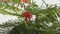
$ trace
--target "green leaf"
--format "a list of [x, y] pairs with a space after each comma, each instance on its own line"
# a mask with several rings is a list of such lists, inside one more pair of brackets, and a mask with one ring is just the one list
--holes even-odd
[[9, 12], [2, 9], [0, 9], [0, 13], [8, 15], [18, 16], [22, 16], [21, 15]]

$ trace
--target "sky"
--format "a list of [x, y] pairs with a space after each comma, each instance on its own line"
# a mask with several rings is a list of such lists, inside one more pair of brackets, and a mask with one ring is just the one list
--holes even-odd
[[[47, 4], [51, 5], [52, 4], [57, 4], [55, 5], [60, 6], [60, 0], [44, 0]], [[41, 6], [43, 2], [41, 1], [43, 0], [33, 0], [37, 2], [36, 3], [40, 6]]]
[[[14, 19], [13, 20], [18, 18], [16, 16], [12, 16], [6, 15], [8, 16], [0, 14], [0, 24], [1, 24], [9, 20], [10, 20]], [[45, 0], [46, 3], [50, 5], [53, 4], [53, 5], [56, 4], [59, 8], [60, 4], [60, 0]], [[41, 6], [43, 2], [41, 1], [43, 0], [33, 0], [37, 2], [35, 3], [40, 6]]]
[[18, 18], [15, 16], [4, 15], [0, 14], [0, 24], [1, 24], [9, 20], [14, 20]]

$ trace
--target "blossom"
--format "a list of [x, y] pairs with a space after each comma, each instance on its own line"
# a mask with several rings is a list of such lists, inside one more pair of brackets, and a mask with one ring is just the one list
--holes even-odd
[[36, 15], [32, 15], [32, 18], [29, 20], [35, 21], [36, 17]]
[[23, 2], [28, 3], [28, 0], [23, 0]]
[[28, 0], [20, 0], [21, 2], [28, 3]]
[[27, 21], [31, 19], [32, 18], [32, 14], [30, 12], [26, 11], [27, 12], [22, 13], [22, 17], [23, 16], [25, 21]]

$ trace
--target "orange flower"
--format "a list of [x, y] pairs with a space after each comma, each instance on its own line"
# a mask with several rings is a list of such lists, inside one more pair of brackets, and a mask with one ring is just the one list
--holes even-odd
[[31, 13], [26, 11], [26, 13], [25, 11], [22, 15], [25, 19], [23, 20], [27, 21], [31, 19], [32, 18], [32, 14]]
[[28, 0], [19, 0], [22, 2], [28, 3]]
[[23, 2], [28, 3], [28, 0], [23, 0]]

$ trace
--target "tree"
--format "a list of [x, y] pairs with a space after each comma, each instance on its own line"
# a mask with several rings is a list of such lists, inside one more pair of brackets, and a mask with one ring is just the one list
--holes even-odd
[[[5, 23], [2, 25], [0, 25], [1, 28], [2, 26], [5, 27], [13, 27], [13, 29], [9, 31], [9, 34], [60, 34], [60, 21], [59, 16], [60, 18], [60, 12], [56, 5], [52, 5], [48, 7], [48, 3], [47, 5], [44, 0], [42, 0], [45, 4], [46, 5], [46, 9], [42, 9], [36, 4], [35, 3], [33, 0], [31, 4], [31, 0], [28, 1], [28, 5], [26, 7], [24, 3], [25, 2], [24, 0], [22, 4], [20, 0], [11, 0], [11, 1], [6, 3], [2, 2], [0, 5], [0, 13], [4, 14], [5, 15], [11, 15], [19, 17], [18, 18], [18, 20], [12, 21], [14, 20], [10, 21], [9, 21]], [[25, 20], [23, 21], [20, 19], [22, 16], [19, 12], [23, 11], [21, 12], [27, 11], [31, 13], [31, 14], [36, 16], [36, 17], [35, 21], [33, 21], [29, 19], [27, 23]], [[22, 9], [24, 6], [24, 10], [18, 8], [16, 7], [21, 6]], [[12, 10], [13, 12], [6, 11], [5, 9]], [[16, 4], [17, 4], [17, 6], [13, 6]], [[8, 4], [11, 3], [13, 5]], [[24, 17], [26, 17], [25, 15]], [[28, 15], [27, 17], [29, 17]], [[52, 7], [53, 6], [55, 7]]]

